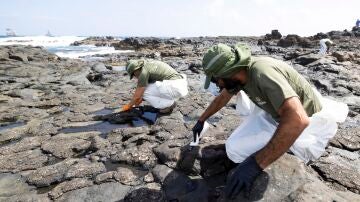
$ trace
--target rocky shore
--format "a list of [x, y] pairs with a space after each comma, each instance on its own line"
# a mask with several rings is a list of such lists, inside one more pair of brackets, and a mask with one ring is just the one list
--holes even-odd
[[[248, 43], [254, 55], [266, 55], [287, 61], [313, 84], [323, 95], [348, 104], [350, 112], [346, 122], [340, 125], [337, 133], [320, 159], [307, 165], [291, 154], [286, 154], [268, 168], [255, 182], [248, 198], [241, 194], [235, 201], [360, 201], [360, 29], [355, 28], [351, 31], [334, 31], [309, 37], [293, 35], [282, 36], [277, 30], [263, 37], [206, 37], [175, 39], [145, 38], [127, 38], [118, 42], [111, 38], [102, 38], [100, 43], [94, 38], [76, 44], [110, 45], [121, 50], [136, 50], [129, 53], [105, 55], [102, 63], [62, 58], [48, 52], [41, 47], [19, 46], [0, 46], [0, 201], [173, 201], [226, 201], [223, 190], [227, 173], [234, 165], [227, 159], [224, 146], [225, 140], [242, 121], [234, 109], [235, 99], [210, 119], [211, 126], [198, 147], [190, 148], [191, 129], [202, 112], [215, 96], [203, 89], [202, 55], [209, 46], [218, 43], [233, 44], [237, 42]], [[111, 113], [128, 101], [135, 86], [124, 70], [113, 65], [124, 65], [127, 59], [146, 58], [161, 59], [188, 77], [190, 95], [180, 100], [173, 114], [159, 117], [154, 125], [141, 124], [135, 126], [98, 121], [97, 116]], [[319, 38], [329, 37], [336, 43], [331, 54], [323, 57], [317, 54]]]

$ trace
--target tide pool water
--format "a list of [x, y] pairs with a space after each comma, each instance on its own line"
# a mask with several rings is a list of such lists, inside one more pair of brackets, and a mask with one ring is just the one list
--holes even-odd
[[98, 47], [91, 45], [70, 46], [71, 43], [85, 39], [87, 37], [75, 36], [59, 36], [55, 37], [43, 36], [24, 36], [20, 37], [0, 37], [0, 45], [22, 45], [41, 46], [45, 48], [49, 51], [61, 57], [74, 58], [80, 58], [91, 59], [95, 55], [100, 55], [118, 53], [130, 52], [132, 51], [120, 50], [115, 50], [114, 47]]

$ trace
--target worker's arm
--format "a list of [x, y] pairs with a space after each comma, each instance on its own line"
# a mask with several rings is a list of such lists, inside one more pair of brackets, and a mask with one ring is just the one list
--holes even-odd
[[234, 94], [231, 94], [224, 88], [221, 92], [211, 103], [199, 118], [199, 121], [203, 122], [218, 111], [227, 104], [233, 95]]
[[137, 87], [133, 96], [130, 102], [130, 103], [127, 104], [122, 107], [122, 111], [127, 111], [131, 109], [134, 105], [137, 106], [142, 102], [142, 98], [146, 88], [144, 87]]
[[145, 91], [146, 87], [137, 87], [134, 94], [132, 99], [129, 104], [129, 105], [133, 106], [133, 105], [137, 106], [138, 105], [142, 102], [142, 98]]
[[259, 166], [263, 169], [269, 165], [276, 160], [286, 152], [288, 151], [291, 146], [299, 136], [302, 132], [309, 124], [309, 118], [306, 113], [298, 97], [292, 97], [285, 100], [277, 112], [280, 116], [280, 120], [279, 124], [275, 133], [267, 145], [256, 153], [255, 158]]

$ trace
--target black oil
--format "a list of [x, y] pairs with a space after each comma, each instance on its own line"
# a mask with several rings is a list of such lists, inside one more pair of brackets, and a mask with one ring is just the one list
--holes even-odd
[[91, 114], [98, 115], [105, 115], [113, 113], [114, 110], [113, 109], [105, 108], [97, 111], [96, 111], [93, 113]]
[[98, 123], [90, 125], [77, 127], [73, 127], [65, 128], [59, 131], [59, 133], [76, 133], [83, 132], [98, 131], [105, 135], [112, 131], [113, 130], [119, 128], [121, 128], [132, 127], [128, 124], [112, 124], [108, 122], [102, 122]]
[[[101, 132], [102, 136], [102, 137], [106, 137], [108, 133], [115, 129], [120, 128], [135, 127], [139, 127], [147, 125], [151, 125], [155, 123], [159, 115], [155, 112], [151, 112], [145, 111], [141, 116], [134, 118], [127, 123], [123, 124], [110, 123], [108, 120], [93, 124], [84, 126], [72, 127], [65, 128], [60, 130], [59, 133], [75, 133], [84, 132], [97, 131]], [[108, 108], [104, 108], [104, 109], [97, 111], [93, 113], [94, 115], [99, 117], [112, 114], [114, 110]], [[101, 117], [100, 120], [102, 120]]]
[[0, 124], [0, 131], [2, 131], [15, 128], [18, 127], [20, 127], [26, 125], [26, 123], [24, 122], [14, 122], [10, 123]]

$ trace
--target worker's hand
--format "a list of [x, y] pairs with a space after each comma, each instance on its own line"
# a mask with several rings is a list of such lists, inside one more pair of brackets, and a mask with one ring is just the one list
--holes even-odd
[[122, 107], [122, 111], [127, 111], [131, 109], [133, 107], [131, 105], [127, 104]]
[[246, 193], [249, 193], [253, 182], [256, 178], [262, 171], [261, 167], [258, 164], [255, 159], [255, 155], [251, 155], [236, 167], [234, 172], [229, 174], [228, 176], [226, 185], [225, 190], [226, 196], [231, 199], [233, 199], [239, 194], [242, 189], [245, 189]]
[[192, 129], [194, 138], [194, 142], [196, 142], [196, 137], [199, 136], [200, 136], [201, 130], [202, 132], [204, 126], [204, 122], [199, 120], [198, 120], [194, 127]]

